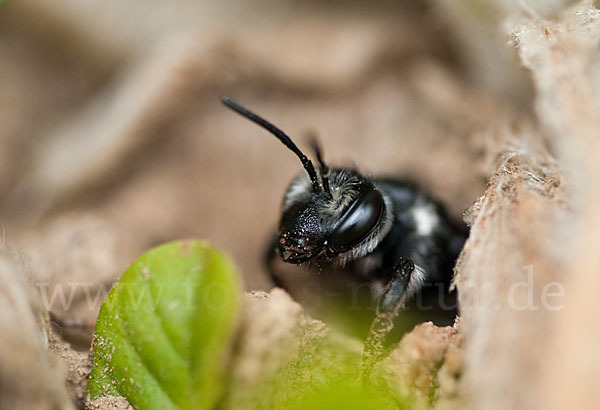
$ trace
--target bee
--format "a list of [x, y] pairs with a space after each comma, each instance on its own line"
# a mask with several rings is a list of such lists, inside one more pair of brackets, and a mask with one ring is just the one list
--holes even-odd
[[[312, 143], [318, 165], [317, 169], [311, 161], [284, 132], [271, 123], [224, 96], [221, 103], [270, 132], [300, 159], [304, 170], [290, 184], [284, 197], [278, 233], [268, 251], [268, 259], [279, 256], [285, 263], [300, 264], [316, 262], [340, 269], [381, 284], [376, 311], [378, 317], [394, 318], [409, 300], [427, 284], [449, 282], [454, 264], [466, 238], [466, 232], [451, 221], [440, 204], [415, 185], [392, 178], [372, 178], [352, 168], [330, 168], [324, 161], [321, 149], [314, 139]], [[273, 269], [269, 269], [272, 281], [279, 287], [284, 285]]]

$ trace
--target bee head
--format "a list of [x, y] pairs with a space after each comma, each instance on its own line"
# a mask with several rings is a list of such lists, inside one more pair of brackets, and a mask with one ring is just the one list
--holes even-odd
[[275, 136], [299, 158], [306, 172], [301, 174], [292, 182], [285, 197], [279, 231], [278, 246], [282, 259], [286, 262], [297, 264], [308, 261], [322, 255], [331, 258], [345, 254], [343, 261], [359, 258], [372, 251], [391, 226], [389, 214], [386, 210], [390, 205], [378, 189], [366, 178], [356, 171], [343, 169], [329, 169], [323, 160], [320, 149], [314, 139], [312, 144], [319, 164], [318, 173], [311, 161], [293, 142], [285, 133], [269, 122], [227, 98], [223, 97], [222, 102], [231, 109], [269, 131]]
[[371, 252], [389, 227], [386, 201], [381, 193], [371, 182], [356, 171], [341, 169], [332, 169], [329, 174], [330, 195], [311, 191], [310, 183], [304, 172], [291, 183], [284, 200], [278, 245], [283, 260], [292, 263], [301, 263], [320, 255], [332, 258], [342, 254], [346, 255], [346, 259], [355, 259]]

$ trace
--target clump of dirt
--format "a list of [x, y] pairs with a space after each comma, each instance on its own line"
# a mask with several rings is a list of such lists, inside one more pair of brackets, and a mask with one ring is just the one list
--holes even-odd
[[89, 410], [134, 410], [132, 406], [128, 402], [125, 398], [122, 397], [107, 396], [103, 397], [100, 397], [88, 403], [86, 407]]
[[457, 380], [462, 369], [461, 348], [462, 339], [457, 326], [439, 327], [430, 322], [416, 326], [413, 331], [405, 335], [385, 359], [375, 365], [372, 378], [379, 379], [379, 383], [385, 383], [387, 387], [401, 396], [410, 396], [422, 406], [426, 408], [429, 403], [447, 400], [457, 396]]
[[83, 408], [85, 404], [87, 395], [87, 380], [92, 368], [92, 364], [93, 356], [91, 351], [81, 352], [73, 350], [69, 344], [60, 340], [55, 334], [51, 333], [48, 348], [49, 352], [57, 357], [65, 366], [67, 371], [66, 382], [66, 387], [72, 401], [76, 404], [77, 408]]
[[[354, 375], [353, 383], [359, 381], [359, 366], [363, 345], [361, 341], [336, 332], [324, 323], [308, 316], [299, 304], [293, 301], [287, 293], [280, 289], [274, 289], [271, 293], [257, 292], [246, 295], [243, 319], [239, 330], [237, 347], [230, 369], [229, 383], [231, 387], [223, 408], [235, 409], [258, 408], [265, 397], [283, 408], [306, 388], [320, 388], [319, 378], [326, 374], [331, 378], [336, 372], [341, 376]], [[425, 408], [432, 398], [448, 398], [456, 394], [456, 383], [452, 384], [460, 372], [460, 337], [455, 327], [438, 327], [429, 322], [418, 326], [394, 347], [388, 357], [374, 368], [371, 379], [378, 384], [382, 384], [396, 397], [409, 397], [418, 399], [410, 402]], [[287, 389], [277, 389], [285, 384], [286, 380], [303, 380], [305, 385], [300, 385], [292, 392]], [[438, 371], [444, 372], [439, 378]], [[333, 373], [331, 367], [337, 367]]]

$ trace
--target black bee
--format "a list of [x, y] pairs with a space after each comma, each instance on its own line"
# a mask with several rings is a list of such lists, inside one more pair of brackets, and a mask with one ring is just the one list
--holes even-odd
[[[315, 169], [313, 164], [286, 134], [269, 122], [227, 98], [222, 97], [223, 104], [269, 131], [298, 156], [305, 170], [292, 181], [285, 195], [278, 234], [269, 253], [270, 257], [278, 254], [284, 262], [295, 264], [314, 262], [324, 263], [336, 268], [344, 268], [370, 280], [382, 283], [377, 310], [378, 316], [394, 317], [425, 284], [447, 282], [451, 276], [452, 268], [466, 238], [465, 231], [455, 226], [438, 203], [414, 185], [389, 178], [368, 178], [355, 169], [329, 168], [324, 161], [318, 145], [313, 144], [319, 168]], [[271, 275], [275, 284], [281, 286], [281, 281], [271, 269]]]

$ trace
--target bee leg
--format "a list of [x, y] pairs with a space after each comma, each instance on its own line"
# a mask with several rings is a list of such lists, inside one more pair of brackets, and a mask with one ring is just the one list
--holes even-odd
[[281, 279], [278, 275], [275, 266], [275, 262], [279, 256], [277, 243], [278, 235], [273, 235], [269, 241], [268, 245], [264, 254], [264, 262], [266, 271], [269, 276], [275, 287], [278, 287], [287, 290], [287, 288]]
[[412, 275], [415, 270], [415, 265], [410, 259], [402, 258], [398, 264], [394, 267], [394, 275], [386, 287], [379, 301], [376, 312], [376, 316], [369, 331], [364, 347], [361, 364], [361, 378], [364, 382], [368, 380], [368, 377], [373, 367], [383, 356], [385, 351], [384, 346], [384, 342], [386, 335], [393, 329], [393, 321], [403, 307], [412, 290], [410, 288], [410, 283]]
[[394, 267], [394, 275], [387, 285], [379, 301], [377, 308], [377, 316], [388, 315], [396, 316], [404, 305], [409, 295], [409, 285], [412, 275], [415, 270], [415, 266], [411, 259], [401, 258], [400, 262]]

